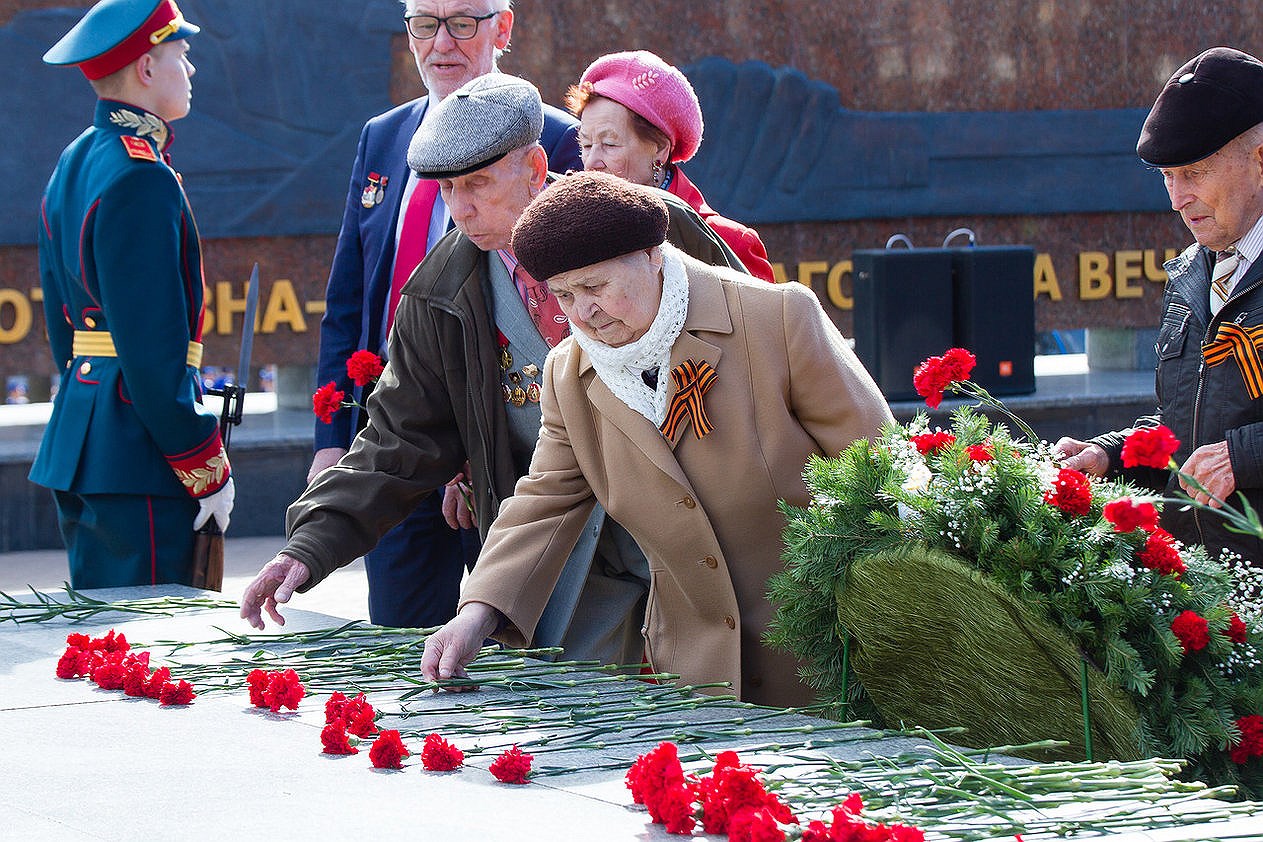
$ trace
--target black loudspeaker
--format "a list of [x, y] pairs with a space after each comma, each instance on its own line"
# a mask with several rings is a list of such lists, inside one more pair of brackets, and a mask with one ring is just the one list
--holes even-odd
[[952, 249], [880, 249], [876, 250], [858, 250], [853, 253], [853, 316], [856, 353], [888, 401], [919, 399], [912, 381], [915, 368], [929, 356], [940, 355], [953, 346], [953, 306]]
[[995, 396], [1034, 393], [1035, 310], [1033, 288], [1034, 248], [1022, 246], [973, 246], [950, 249], [955, 296], [954, 345], [971, 351], [978, 360], [971, 378]]

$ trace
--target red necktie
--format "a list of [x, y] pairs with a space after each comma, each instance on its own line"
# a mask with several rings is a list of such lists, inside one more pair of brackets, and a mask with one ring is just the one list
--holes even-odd
[[531, 317], [549, 348], [553, 348], [570, 334], [570, 326], [556, 298], [550, 291], [546, 283], [539, 283], [529, 275], [520, 264], [514, 268], [513, 279]]
[[387, 332], [392, 326], [403, 287], [426, 254], [429, 228], [435, 202], [439, 192], [438, 181], [419, 178], [409, 199], [397, 245], [388, 306]]

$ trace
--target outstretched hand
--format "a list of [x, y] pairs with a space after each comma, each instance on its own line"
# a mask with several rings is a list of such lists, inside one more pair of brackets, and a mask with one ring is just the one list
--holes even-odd
[[[427, 639], [421, 663], [422, 677], [429, 681], [440, 681], [452, 678], [464, 678], [468, 675], [465, 668], [479, 653], [487, 637], [493, 633], [499, 624], [499, 611], [484, 603], [472, 602], [465, 605], [455, 617]], [[470, 685], [445, 688], [454, 691], [477, 689]]]
[[276, 624], [284, 626], [285, 620], [277, 609], [279, 604], [287, 603], [296, 589], [304, 584], [310, 577], [310, 571], [305, 564], [289, 555], [280, 552], [266, 564], [255, 578], [247, 587], [241, 599], [240, 616], [256, 629], [263, 630], [266, 626], [261, 612], [266, 610]]

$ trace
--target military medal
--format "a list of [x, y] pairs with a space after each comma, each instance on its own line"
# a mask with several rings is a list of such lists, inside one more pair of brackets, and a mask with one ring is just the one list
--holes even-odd
[[539, 384], [533, 381], [540, 374], [540, 368], [532, 363], [522, 366], [522, 375], [533, 380], [528, 385], [525, 392], [526, 399], [532, 403], [539, 403], [541, 391]]
[[502, 371], [506, 371], [513, 365], [513, 357], [507, 345], [501, 345], [499, 356], [499, 366]]
[[361, 203], [364, 208], [368, 209], [373, 207], [382, 200], [384, 191], [383, 189], [387, 179], [374, 172], [369, 172], [368, 181], [363, 190], [361, 198]]
[[508, 384], [502, 384], [502, 388], [503, 396], [505, 403], [512, 403], [512, 393]]
[[524, 405], [527, 399], [526, 391], [521, 387], [522, 375], [518, 372], [511, 372], [507, 375], [514, 386], [510, 394], [510, 402], [516, 407], [520, 407]]

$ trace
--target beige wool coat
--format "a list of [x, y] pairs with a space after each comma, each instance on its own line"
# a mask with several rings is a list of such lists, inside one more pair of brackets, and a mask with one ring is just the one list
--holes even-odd
[[743, 700], [785, 706], [808, 703], [812, 693], [798, 681], [794, 659], [764, 646], [761, 639], [774, 609], [766, 597], [766, 579], [781, 567], [783, 517], [777, 509], [778, 499], [803, 507], [808, 499], [801, 472], [810, 453], [835, 455], [858, 438], [873, 436], [891, 417], [886, 401], [810, 290], [796, 283], [772, 285], [684, 257], [689, 284], [689, 305], [684, 329], [671, 350], [672, 368], [689, 359], [710, 363], [719, 378], [703, 400], [714, 429], [700, 440], [689, 422], [669, 442], [651, 422], [622, 403], [596, 374], [587, 355], [571, 338], [555, 348], [545, 364], [540, 437], [529, 472], [500, 510], [460, 600], [482, 602], [497, 608], [509, 621], [497, 636], [511, 645], [527, 645], [570, 550], [596, 500], [635, 538], [649, 560], [651, 583], [643, 630], [647, 658], [657, 671], [677, 673], [686, 684], [727, 681]]

